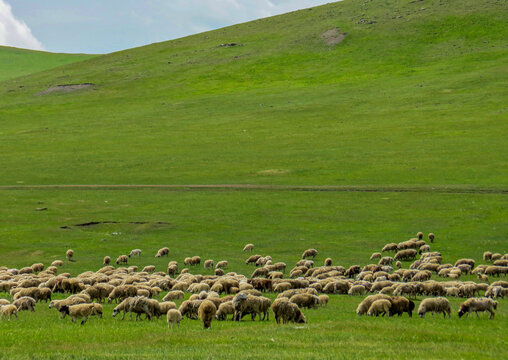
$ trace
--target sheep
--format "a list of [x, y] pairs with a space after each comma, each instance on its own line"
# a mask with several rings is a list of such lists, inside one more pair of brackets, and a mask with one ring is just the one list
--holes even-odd
[[181, 312], [182, 316], [187, 316], [187, 318], [193, 319], [197, 319], [198, 317], [198, 309], [202, 301], [203, 300], [187, 300], [183, 302], [182, 303], [178, 310]]
[[479, 318], [478, 312], [489, 311], [490, 315], [489, 319], [493, 319], [496, 313], [492, 310], [497, 310], [498, 302], [493, 300], [489, 298], [470, 298], [461, 304], [458, 313], [460, 319], [465, 313], [467, 317], [473, 310]]
[[418, 314], [422, 319], [428, 311], [433, 313], [431, 314], [438, 313], [443, 313], [445, 319], [447, 314], [450, 319], [451, 315], [451, 309], [449, 301], [443, 297], [437, 297], [435, 298], [427, 298], [423, 300], [418, 308]]
[[492, 256], [492, 252], [489, 251], [485, 251], [483, 254], [483, 260], [487, 262], [487, 261], [491, 261]]
[[503, 255], [502, 255], [499, 253], [493, 253], [491, 257], [491, 261], [495, 261], [501, 259], [502, 259]]
[[381, 299], [374, 301], [369, 308], [368, 313], [367, 311], [367, 316], [373, 316], [373, 315], [377, 317], [381, 313], [383, 317], [385, 314], [389, 314], [391, 303], [389, 300], [385, 299]]
[[138, 301], [143, 298], [137, 297], [130, 297], [125, 299], [119, 304], [114, 308], [112, 316], [114, 317], [123, 310], [123, 315], [121, 320], [124, 320], [126, 313], [130, 313], [130, 318], [132, 321], [132, 313], [136, 313], [136, 321], [144, 313], [149, 320], [153, 315], [147, 303], [143, 301]]
[[103, 260], [103, 266], [108, 266], [111, 262], [111, 257], [109, 256], [105, 256]]
[[381, 259], [382, 255], [381, 253], [377, 252], [376, 252], [372, 254], [370, 258], [370, 260], [372, 260]]
[[[257, 313], [259, 316], [259, 321], [263, 320], [268, 319], [268, 312], [271, 302], [269, 299], [259, 296], [248, 295], [244, 293], [241, 293], [234, 297], [233, 302], [234, 310], [235, 308], [234, 320], [239, 321], [247, 314], [251, 314], [251, 318], [253, 322]], [[263, 312], [263, 319], [261, 319], [261, 315]]]
[[389, 296], [382, 294], [377, 294], [375, 295], [371, 295], [365, 298], [358, 306], [356, 310], [357, 315], [360, 316], [366, 314], [374, 301], [382, 299], [389, 300], [390, 300], [390, 296]]
[[198, 315], [202, 322], [205, 330], [211, 327], [211, 323], [216, 314], [217, 310], [217, 309], [215, 305], [212, 301], [208, 300], [204, 300], [200, 305], [198, 309]]
[[140, 249], [135, 249], [131, 250], [131, 251], [128, 256], [129, 258], [133, 256], [138, 256], [138, 258], [141, 254], [142, 250]]
[[472, 269], [473, 267], [474, 269], [475, 261], [472, 259], [460, 259], [456, 261], [455, 266], [456, 267], [458, 267], [458, 265], [465, 264], [470, 265]]
[[219, 261], [216, 265], [216, 269], [223, 268], [227, 268], [228, 264], [228, 261], [222, 260], [223, 261]]
[[280, 282], [282, 283], [278, 283], [273, 287], [273, 291], [279, 293], [286, 291], [292, 288], [292, 287], [291, 283], [287, 282]]
[[219, 269], [215, 269], [214, 272], [214, 274], [217, 276], [223, 276], [225, 273], [223, 269], [217, 268]]
[[176, 305], [174, 302], [170, 301], [159, 302], [159, 315], [165, 315], [169, 312], [168, 311], [172, 309], [176, 309]]
[[113, 289], [110, 293], [108, 297], [108, 303], [111, 303], [113, 299], [119, 300], [123, 300], [128, 297], [132, 297], [137, 295], [137, 288], [131, 285], [122, 285]]
[[279, 325], [282, 319], [283, 324], [287, 324], [288, 322], [299, 323], [306, 323], [306, 319], [305, 317], [297, 305], [288, 301], [289, 300], [285, 298], [281, 298], [275, 300], [272, 305], [272, 309], [274, 313], [277, 325]]
[[160, 249], [159, 249], [155, 256], [155, 258], [158, 258], [164, 256], [169, 256], [169, 248], [165, 247]]
[[177, 290], [172, 290], [166, 294], [162, 300], [164, 301], [177, 300], [182, 300], [184, 297], [185, 296], [183, 291]]
[[382, 253], [383, 252], [397, 251], [397, 244], [395, 243], [388, 243], [390, 244], [386, 244], [382, 249]]
[[426, 252], [430, 252], [430, 246], [428, 245], [424, 245], [420, 246], [418, 253], [421, 254]]
[[116, 262], [117, 266], [119, 264], [127, 264], [128, 262], [128, 257], [125, 255], [121, 255], [117, 258]]
[[214, 266], [214, 261], [211, 259], [207, 259], [209, 260], [205, 260], [204, 264], [204, 268], [207, 269], [212, 269]]
[[155, 266], [153, 265], [148, 265], [144, 267], [142, 271], [143, 272], [151, 273], [155, 272]]
[[191, 265], [199, 265], [201, 262], [201, 258], [198, 256], [193, 256], [191, 259]]
[[52, 266], [59, 267], [63, 266], [63, 262], [60, 260], [56, 260], [52, 262], [51, 265]]
[[498, 266], [507, 267], [508, 265], [508, 260], [506, 259], [500, 259], [495, 261], [494, 260], [493, 265]]
[[44, 265], [41, 263], [35, 263], [37, 264], [32, 264], [31, 267], [34, 273], [35, 272], [40, 272], [44, 270]]
[[167, 313], [167, 318], [168, 328], [171, 329], [175, 326], [175, 323], [179, 328], [180, 323], [182, 319], [182, 315], [179, 310], [175, 309], [170, 309]]
[[433, 243], [435, 238], [435, 235], [433, 233], [429, 233], [428, 236], [429, 239], [431, 243]]
[[7, 305], [11, 304], [10, 303], [7, 299], [0, 299], [0, 306]]
[[70, 249], [66, 251], [66, 257], [68, 261], [72, 261], [72, 259], [74, 255], [74, 251], [71, 249]]
[[406, 249], [397, 252], [394, 257], [394, 260], [412, 260], [416, 257], [417, 253], [417, 251], [413, 249]]
[[391, 265], [393, 263], [394, 259], [391, 257], [383, 257], [379, 260], [378, 265]]
[[48, 307], [50, 308], [50, 309], [54, 307], [55, 308], [59, 311], [64, 306], [68, 306], [87, 303], [87, 302], [88, 301], [83, 298], [76, 295], [72, 295], [66, 299], [60, 300], [54, 300], [50, 302]]
[[391, 304], [389, 315], [390, 317], [396, 314], [401, 317], [403, 313], [406, 312], [408, 313], [409, 317], [412, 317], [412, 311], [413, 311], [415, 307], [415, 303], [412, 301], [404, 297], [393, 296], [390, 300]]
[[304, 308], [317, 308], [319, 304], [319, 298], [315, 295], [314, 295], [306, 293], [302, 294], [297, 294], [293, 295], [290, 299], [290, 302], [294, 303], [299, 306], [297, 307]]
[[248, 265], [252, 263], [256, 263], [258, 259], [262, 257], [261, 255], [251, 255], [245, 262], [246, 265]]
[[330, 258], [326, 258], [324, 262], [324, 266], [332, 266], [332, 259]]
[[318, 251], [315, 249], [306, 249], [302, 255], [302, 259], [304, 259], [310, 257], [315, 258], [316, 255], [317, 257]]
[[397, 261], [395, 265], [398, 269], [402, 268], [402, 263], [399, 261]]
[[75, 324], [77, 318], [83, 318], [80, 325], [84, 325], [90, 316], [96, 315], [100, 317], [102, 316], [102, 306], [99, 304], [93, 303], [95, 304], [82, 304], [69, 306], [67, 305], [62, 306], [59, 311], [62, 315], [62, 318], [65, 318], [66, 315], [69, 315]]
[[364, 295], [367, 291], [367, 289], [362, 285], [355, 285], [351, 287], [348, 292], [348, 295], [352, 296], [357, 295]]
[[216, 319], [220, 321], [227, 320], [227, 315], [233, 315], [234, 313], [234, 308], [233, 303], [232, 301], [228, 301], [219, 305], [219, 307], [216, 314]]
[[175, 276], [177, 274], [178, 270], [178, 265], [176, 264], [170, 264], [172, 263], [168, 264], [167, 273], [170, 276]]
[[323, 294], [318, 296], [319, 303], [322, 307], [326, 307], [329, 301], [329, 296]]
[[254, 245], [249, 243], [250, 244], [246, 244], [243, 249], [244, 253], [246, 251], [251, 251], [251, 253], [254, 247]]
[[17, 313], [18, 311], [15, 305], [11, 304], [8, 305], [4, 305], [0, 306], [0, 316], [6, 318], [8, 317], [9, 322], [11, 320], [12, 316], [15, 316], [16, 320], [18, 318]]

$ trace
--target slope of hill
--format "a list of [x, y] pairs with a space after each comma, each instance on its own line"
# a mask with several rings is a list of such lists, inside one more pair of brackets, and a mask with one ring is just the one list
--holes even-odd
[[36, 51], [0, 46], [0, 81], [4, 81], [10, 79], [31, 74], [64, 65], [88, 59], [96, 55], [74, 54], [48, 53], [49, 52]]
[[[489, 187], [505, 187], [507, 176], [505, 138], [499, 135], [508, 130], [505, 101], [506, 97], [507, 30], [503, 11], [507, 5], [500, 1], [464, 1], [460, 7], [452, 1], [427, 0], [423, 3], [405, 0], [384, 3], [345, 1], [234, 26], [185, 38], [111, 54], [0, 84], [1, 108], [0, 161], [8, 171], [0, 177], [0, 184], [119, 183], [258, 183], [325, 185], [357, 185], [418, 184], [435, 186], [468, 184]], [[75, 92], [34, 95], [55, 85], [93, 83], [95, 87]], [[335, 28], [346, 38], [340, 43], [330, 47], [321, 35]]]

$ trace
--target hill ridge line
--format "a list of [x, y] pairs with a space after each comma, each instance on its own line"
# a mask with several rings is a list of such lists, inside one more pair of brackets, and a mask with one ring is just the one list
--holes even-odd
[[481, 188], [468, 186], [462, 187], [434, 186], [350, 186], [328, 185], [270, 185], [248, 184], [54, 184], [52, 185], [4, 185], [0, 186], [0, 190], [51, 190], [84, 189], [104, 190], [117, 189], [160, 189], [177, 190], [181, 189], [196, 190], [256, 190], [289, 191], [358, 192], [407, 192], [454, 193], [458, 194], [463, 193], [488, 194], [508, 194], [508, 189], [500, 188]]

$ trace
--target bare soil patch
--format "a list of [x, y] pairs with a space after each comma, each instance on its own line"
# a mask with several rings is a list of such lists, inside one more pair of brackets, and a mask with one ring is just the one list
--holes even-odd
[[321, 37], [325, 42], [327, 45], [332, 46], [337, 44], [343, 41], [346, 36], [346, 33], [341, 33], [338, 28], [334, 28], [327, 31], [322, 34]]
[[78, 90], [95, 86], [95, 84], [91, 83], [85, 83], [81, 84], [68, 84], [58, 85], [39, 92], [36, 94], [37, 96], [55, 92], [61, 92], [65, 93], [72, 92]]

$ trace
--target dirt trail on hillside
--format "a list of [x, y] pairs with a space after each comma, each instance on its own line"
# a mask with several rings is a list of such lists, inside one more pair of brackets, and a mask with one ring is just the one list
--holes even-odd
[[413, 193], [439, 193], [462, 194], [508, 194], [508, 189], [498, 188], [460, 187], [436, 186], [345, 186], [309, 186], [287, 185], [267, 185], [245, 184], [159, 184], [152, 185], [146, 184], [117, 184], [113, 185], [101, 184], [62, 184], [58, 185], [8, 185], [0, 186], [0, 190], [104, 190], [119, 190], [142, 189], [162, 189], [180, 191], [233, 190], [240, 191], [253, 190], [286, 191], [336, 192], [390, 192]]

